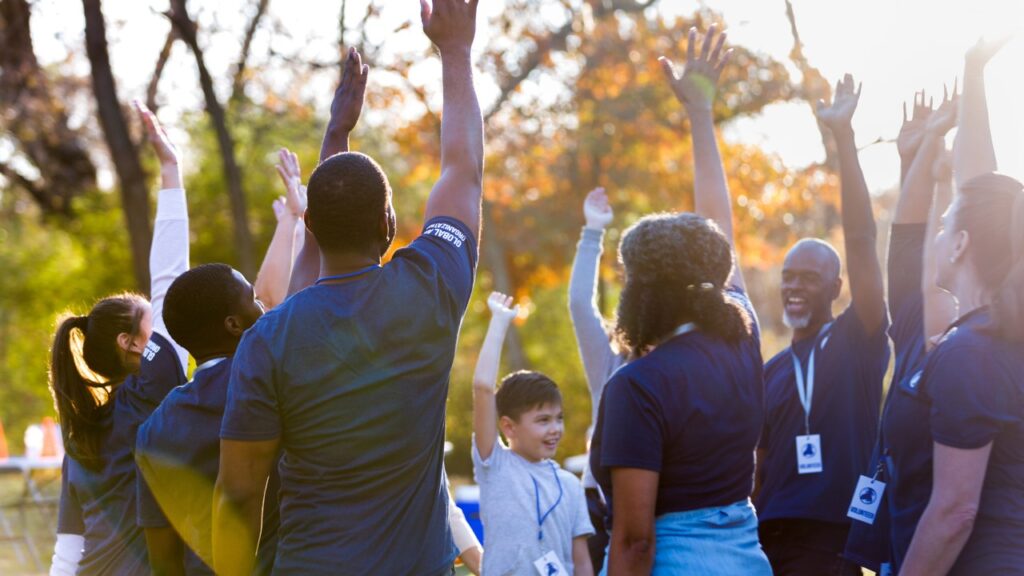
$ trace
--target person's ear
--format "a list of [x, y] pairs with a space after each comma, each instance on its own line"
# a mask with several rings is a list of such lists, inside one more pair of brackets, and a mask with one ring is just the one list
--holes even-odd
[[510, 442], [516, 437], [516, 428], [517, 428], [515, 420], [507, 416], [501, 416], [498, 423], [499, 429], [508, 441]]
[[958, 262], [964, 258], [968, 249], [970, 242], [969, 233], [965, 230], [961, 230], [955, 234], [950, 261], [951, 264]]
[[240, 337], [246, 329], [243, 323], [237, 315], [229, 315], [224, 320], [224, 327], [228, 333], [235, 337]]
[[122, 332], [117, 335], [117, 343], [120, 348], [125, 352], [134, 352], [134, 344], [132, 336], [128, 333]]
[[830, 300], [834, 300], [838, 299], [841, 293], [843, 284], [843, 280], [841, 276], [837, 276], [834, 282]]

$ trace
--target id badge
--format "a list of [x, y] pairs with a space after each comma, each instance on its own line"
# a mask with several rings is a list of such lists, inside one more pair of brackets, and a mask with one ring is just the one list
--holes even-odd
[[820, 435], [816, 434], [802, 435], [796, 437], [796, 449], [798, 474], [804, 474], [821, 473], [823, 470]]
[[570, 576], [557, 556], [553, 551], [549, 551], [545, 555], [534, 561], [534, 565], [537, 571], [540, 576]]
[[874, 523], [886, 484], [881, 481], [865, 476], [860, 476], [847, 514], [850, 518], [870, 525]]
[[880, 570], [877, 576], [893, 576], [893, 571], [891, 563], [884, 563], [880, 565]]

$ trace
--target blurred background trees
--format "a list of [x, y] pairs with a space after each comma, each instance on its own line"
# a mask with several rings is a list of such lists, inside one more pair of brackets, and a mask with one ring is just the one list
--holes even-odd
[[[148, 249], [156, 172], [128, 106], [132, 98], [147, 100], [170, 124], [184, 156], [191, 221], [193, 263], [227, 261], [251, 277], [275, 227], [270, 201], [282, 192], [271, 163], [278, 146], [297, 151], [307, 175], [314, 166], [329, 100], [346, 46], [357, 45], [372, 68], [368, 104], [352, 144], [380, 161], [392, 179], [402, 245], [418, 233], [425, 199], [439, 172], [440, 66], [420, 32], [416, 9], [400, 10], [391, 3], [340, 0], [320, 16], [338, 22], [334, 49], [314, 52], [281, 19], [292, 8], [269, 0], [243, 0], [232, 16], [194, 2], [153, 0], [151, 9], [163, 15], [152, 27], [146, 52], [156, 54], [145, 81], [126, 86], [109, 53], [115, 39], [132, 25], [109, 2], [82, 0], [81, 4], [0, 0], [0, 371], [0, 418], [11, 432], [51, 412], [46, 373], [49, 340], [56, 314], [68, 308], [84, 312], [95, 298], [120, 290], [148, 290]], [[451, 384], [448, 437], [457, 447], [449, 465], [453, 473], [468, 473], [472, 370], [487, 321], [484, 297], [492, 288], [515, 294], [529, 310], [506, 346], [507, 367], [543, 370], [559, 383], [566, 399], [567, 431], [562, 456], [582, 452], [589, 420], [589, 399], [568, 316], [566, 297], [569, 269], [582, 222], [581, 201], [593, 186], [607, 187], [616, 213], [602, 266], [600, 300], [607, 317], [613, 317], [620, 275], [614, 254], [620, 232], [645, 213], [692, 208], [692, 158], [685, 115], [665, 85], [655, 58], [662, 53], [682, 59], [687, 28], [729, 20], [705, 9], [685, 17], [661, 10], [657, 0], [505, 0], [502, 9], [489, 12], [478, 47], [478, 78], [487, 131], [485, 231], [476, 294], [466, 318]], [[740, 254], [764, 328], [766, 355], [783, 347], [776, 281], [778, 266], [788, 245], [803, 235], [834, 238], [837, 224], [838, 180], [826, 162], [796, 169], [754, 145], [723, 143], [724, 159], [735, 203]], [[810, 82], [814, 68], [798, 50], [791, 65], [736, 45], [715, 112], [720, 125], [757, 114], [770, 104], [827, 97], [828, 83]], [[65, 38], [67, 58], [46, 67], [38, 63], [30, 21], [75, 9], [84, 23], [81, 37]], [[167, 69], [191, 70], [168, 89]], [[887, 198], [878, 199], [884, 218]]]

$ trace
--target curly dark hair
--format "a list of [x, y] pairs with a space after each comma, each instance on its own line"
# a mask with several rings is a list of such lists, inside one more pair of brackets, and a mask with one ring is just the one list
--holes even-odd
[[[394, 212], [391, 208], [392, 191], [386, 175], [380, 166], [369, 156], [356, 152], [343, 152], [330, 157], [320, 164], [311, 175], [307, 188], [308, 202], [307, 217], [309, 226], [321, 249], [332, 252], [361, 251], [376, 249], [383, 255], [393, 241], [396, 229]], [[380, 224], [382, 215], [388, 218], [388, 232], [386, 237], [381, 237]]]
[[621, 343], [637, 358], [682, 324], [693, 321], [706, 333], [734, 343], [751, 335], [751, 320], [743, 307], [726, 297], [724, 290], [733, 268], [732, 250], [726, 237], [713, 221], [692, 213], [658, 214], [645, 217], [626, 231], [619, 246], [619, 258], [625, 269], [626, 277], [618, 308], [616, 334]]

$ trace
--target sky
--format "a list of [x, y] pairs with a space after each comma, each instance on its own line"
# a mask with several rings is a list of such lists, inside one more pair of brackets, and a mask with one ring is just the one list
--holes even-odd
[[[863, 83], [863, 92], [854, 123], [867, 183], [873, 192], [882, 192], [897, 185], [899, 168], [893, 141], [901, 122], [901, 105], [922, 88], [940, 97], [943, 85], [962, 73], [964, 52], [981, 36], [996, 37], [1009, 32], [1022, 32], [990, 63], [987, 73], [990, 115], [1000, 171], [1024, 180], [1024, 32], [1024, 1], [1010, 0], [792, 0], [807, 58], [828, 78], [838, 78], [848, 71]], [[142, 97], [169, 23], [159, 13], [167, 8], [166, 0], [106, 0], [103, 7], [107, 16], [112, 63], [123, 99]], [[787, 63], [792, 41], [783, 0], [661, 0], [659, 9], [668, 14], [688, 14], [704, 6], [722, 15], [731, 41]], [[270, 16], [279, 23], [274, 34], [266, 30], [257, 39], [253, 54], [266, 54], [268, 47], [283, 53], [298, 51], [306, 58], [326, 61], [336, 56], [338, 0], [270, 0]], [[801, 102], [769, 106], [760, 116], [741, 119], [725, 127], [724, 136], [730, 141], [754, 144], [779, 155], [790, 167], [800, 167], [822, 159], [819, 133], [807, 104]], [[32, 32], [37, 51], [43, 63], [63, 61], [70, 53], [84, 56], [83, 37], [84, 22], [79, 3], [68, 0], [37, 0]], [[223, 32], [203, 37], [209, 66], [216, 77], [225, 77], [237, 55], [248, 0], [222, 0], [215, 4], [192, 2], [193, 10], [202, 9], [204, 21], [216, 22]], [[202, 108], [193, 61], [179, 41], [161, 87], [161, 118], [171, 126], [183, 110]], [[383, 25], [366, 33], [402, 47], [426, 46], [419, 28], [417, 0], [389, 0], [383, 4]], [[322, 113], [326, 112], [336, 75], [325, 74], [300, 89], [316, 95]], [[485, 44], [488, 33], [484, 18], [502, 9], [502, 0], [481, 0], [482, 10], [477, 46]], [[348, 19], [357, 22], [365, 10], [366, 0], [348, 0]], [[481, 82], [481, 98], [485, 104], [494, 94]], [[538, 10], [557, 4], [552, 0], [537, 0]], [[401, 32], [393, 32], [404, 21], [418, 23]], [[86, 74], [88, 65], [84, 57], [76, 59]]]

